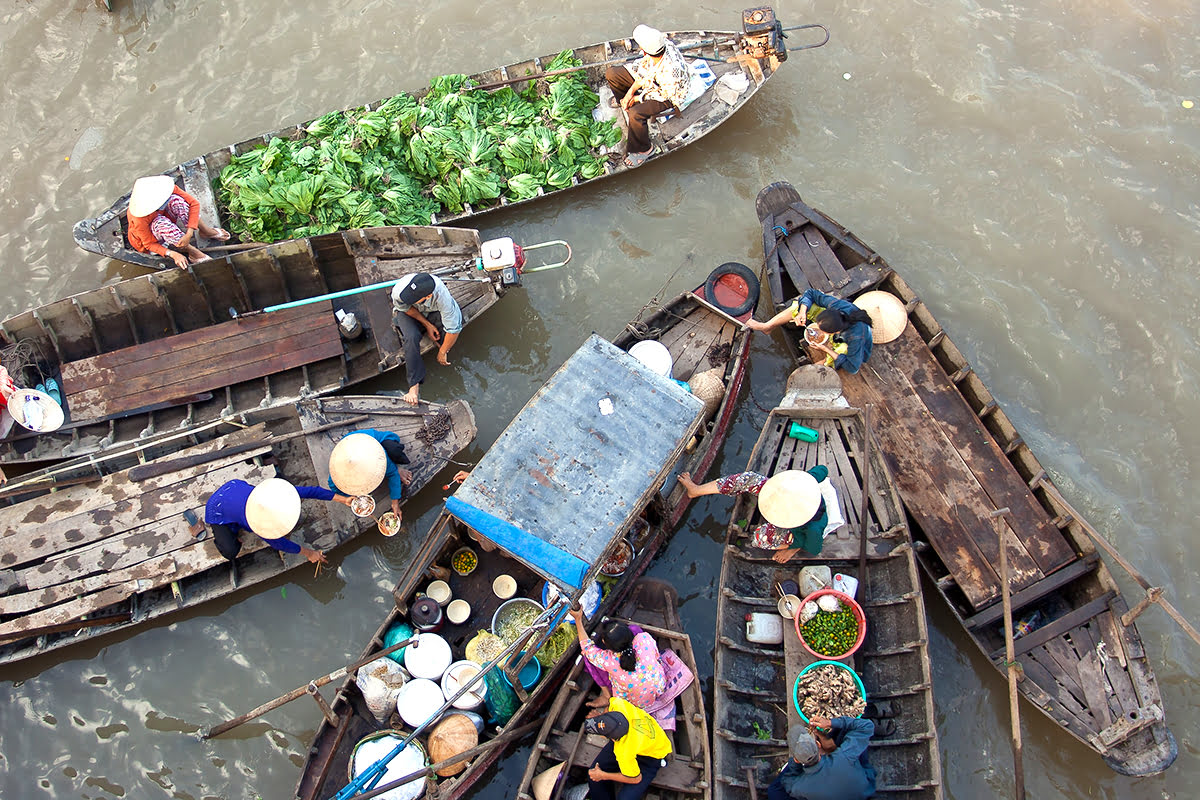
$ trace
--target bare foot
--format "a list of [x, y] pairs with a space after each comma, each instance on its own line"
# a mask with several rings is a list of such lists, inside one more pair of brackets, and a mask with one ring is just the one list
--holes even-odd
[[403, 400], [410, 405], [417, 405], [419, 401], [419, 385], [411, 387], [403, 397]]
[[796, 553], [800, 552], [800, 548], [790, 548], [788, 549], [776, 551], [772, 557], [772, 560], [781, 564], [787, 563]]
[[684, 487], [687, 494], [690, 499], [695, 499], [698, 495], [698, 485], [694, 483], [689, 472], [682, 472], [676, 477], [680, 484]]

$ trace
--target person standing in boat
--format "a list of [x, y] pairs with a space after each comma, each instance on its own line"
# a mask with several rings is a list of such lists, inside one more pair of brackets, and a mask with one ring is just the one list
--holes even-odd
[[813, 716], [810, 726], [794, 725], [788, 732], [790, 759], [768, 788], [767, 800], [866, 800], [874, 795], [876, 790], [875, 770], [869, 765], [867, 753], [869, 742], [875, 726], [870, 720], [841, 717], [832, 720]]
[[651, 144], [648, 131], [648, 123], [651, 118], [668, 111], [678, 112], [685, 103], [691, 85], [691, 72], [686, 61], [676, 45], [661, 31], [646, 25], [638, 25], [633, 32], [633, 37], [644, 56], [631, 66], [614, 65], [607, 68], [605, 78], [621, 108], [627, 112], [628, 124], [627, 153], [624, 162], [627, 167], [638, 167], [651, 155]]
[[128, 242], [136, 251], [153, 253], [169, 258], [180, 268], [210, 258], [194, 245], [196, 232], [205, 238], [221, 242], [228, 241], [231, 235], [222, 228], [212, 228], [200, 220], [200, 206], [196, 198], [179, 188], [170, 176], [159, 175], [140, 178], [134, 184], [127, 211]]
[[342, 494], [353, 495], [369, 494], [383, 481], [387, 482], [392, 512], [402, 519], [401, 505], [406, 487], [412, 480], [412, 473], [401, 466], [411, 462], [397, 433], [373, 429], [359, 429], [348, 434], [339, 441], [330, 455], [329, 470], [329, 487]]
[[399, 280], [392, 289], [393, 312], [392, 323], [399, 333], [404, 351], [406, 375], [410, 388], [403, 398], [408, 404], [415, 405], [419, 402], [420, 384], [425, 380], [426, 372], [420, 350], [422, 336], [427, 334], [432, 341], [440, 344], [437, 356], [438, 364], [449, 365], [447, 354], [455, 343], [463, 327], [463, 315], [460, 307], [441, 278], [427, 273], [415, 273]]
[[665, 674], [659, 658], [660, 654], [654, 638], [639, 627], [610, 620], [601, 623], [598, 633], [598, 643], [593, 641], [585, 629], [582, 609], [571, 609], [568, 613], [574, 621], [586, 669], [601, 690], [600, 696], [588, 702], [589, 707], [606, 708], [611, 697], [617, 697], [643, 709], [648, 708], [663, 691], [666, 685]]
[[658, 722], [645, 711], [618, 697], [609, 700], [608, 710], [584, 721], [584, 731], [590, 734], [599, 734], [609, 740], [597, 756], [588, 773], [588, 800], [637, 800], [646, 794], [656, 774], [666, 763], [666, 759], [672, 752], [671, 742]]
[[871, 355], [873, 344], [872, 318], [867, 312], [850, 302], [810, 288], [797, 300], [765, 323], [752, 319], [746, 322], [746, 328], [756, 331], [769, 331], [791, 322], [802, 329], [812, 323], [819, 333], [828, 335], [828, 342], [805, 341], [813, 348], [826, 354], [826, 365], [854, 374]]
[[312, 563], [326, 563], [326, 557], [322, 552], [294, 542], [287, 538], [299, 519], [301, 498], [307, 498], [334, 501], [349, 506], [352, 498], [321, 487], [307, 486], [295, 486], [283, 479], [268, 478], [255, 487], [240, 479], [230, 480], [218, 488], [208, 499], [205, 506], [205, 523], [211, 527], [217, 549], [226, 559], [233, 561], [241, 550], [240, 531], [252, 531], [274, 549], [284, 553], [299, 553]]
[[758, 508], [766, 522], [759, 524], [751, 533], [751, 546], [778, 551], [772, 559], [783, 564], [800, 549], [814, 556], [821, 552], [824, 536], [844, 524], [836, 490], [828, 479], [828, 468], [818, 464], [806, 471], [788, 470], [769, 477], [750, 471], [725, 476], [698, 486], [687, 471], [679, 474], [678, 479], [690, 498], [716, 494], [733, 495], [745, 492], [759, 496]]

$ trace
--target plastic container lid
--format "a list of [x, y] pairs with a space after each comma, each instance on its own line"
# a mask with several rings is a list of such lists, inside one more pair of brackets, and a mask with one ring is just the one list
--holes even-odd
[[[349, 767], [349, 779], [353, 778], [370, 767], [381, 758], [389, 754], [403, 739], [402, 735], [389, 731], [371, 734], [360, 741], [355, 747]], [[423, 748], [418, 741], [414, 740], [389, 762], [380, 780], [381, 784], [404, 777], [426, 766], [427, 759]], [[381, 795], [381, 800], [415, 800], [425, 793], [427, 780], [418, 779]]]
[[415, 678], [422, 678], [434, 681], [439, 680], [452, 661], [451, 648], [444, 638], [434, 633], [421, 633], [417, 645], [405, 648], [405, 666]]
[[629, 350], [629, 354], [644, 364], [654, 372], [670, 379], [673, 365], [673, 359], [669, 350], [660, 342], [653, 340], [644, 340], [634, 344]]
[[445, 698], [438, 684], [429, 679], [414, 679], [407, 682], [397, 693], [397, 710], [407, 726], [416, 728], [433, 718], [444, 703]]

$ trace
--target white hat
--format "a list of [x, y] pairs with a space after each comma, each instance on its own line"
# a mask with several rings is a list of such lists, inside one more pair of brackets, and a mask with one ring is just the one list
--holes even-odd
[[640, 24], [634, 28], [633, 37], [638, 46], [649, 55], [655, 56], [659, 55], [665, 50], [667, 39], [666, 35], [659, 30], [643, 24]]
[[56, 430], [63, 424], [65, 416], [62, 408], [51, 396], [35, 389], [19, 388], [8, 398], [7, 405], [10, 414], [17, 423], [30, 430], [39, 433], [44, 433]]
[[329, 467], [331, 478], [340, 492], [351, 495], [367, 495], [374, 491], [382, 482], [386, 472], [387, 456], [380, 442], [368, 434], [355, 432], [343, 437], [334, 448], [330, 456]]
[[807, 472], [799, 470], [788, 470], [770, 477], [759, 492], [758, 508], [769, 523], [781, 528], [793, 528], [809, 522], [818, 510], [821, 500], [821, 495], [817, 480]]
[[872, 319], [873, 343], [879, 344], [893, 341], [901, 335], [907, 325], [907, 313], [903, 302], [896, 296], [885, 291], [875, 290], [863, 294], [853, 300], [854, 305], [867, 312]]
[[167, 201], [173, 192], [175, 187], [174, 179], [167, 175], [156, 175], [137, 179], [133, 187], [128, 208], [129, 214], [135, 217], [145, 217], [151, 215]]
[[253, 489], [247, 499], [245, 512], [246, 518], [253, 532], [264, 539], [279, 539], [290, 533], [298, 522], [301, 505], [299, 494], [293, 485], [287, 481], [279, 478], [268, 478]]

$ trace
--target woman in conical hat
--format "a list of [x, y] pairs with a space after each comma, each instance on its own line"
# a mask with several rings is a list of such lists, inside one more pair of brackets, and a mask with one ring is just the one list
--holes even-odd
[[764, 323], [753, 319], [746, 322], [746, 329], [757, 331], [770, 331], [792, 321], [797, 327], [815, 326], [815, 333], [827, 335], [828, 341], [807, 341], [812, 348], [824, 354], [828, 366], [854, 374], [870, 357], [875, 339], [872, 327], [873, 319], [867, 311], [850, 302], [810, 288], [797, 300]]
[[330, 488], [348, 495], [366, 495], [374, 491], [380, 483], [386, 481], [391, 501], [391, 510], [402, 520], [401, 505], [407, 485], [412, 482], [412, 472], [401, 467], [410, 463], [399, 436], [394, 432], [371, 429], [361, 429], [349, 433], [338, 442], [330, 456]]
[[769, 477], [750, 471], [730, 475], [697, 485], [686, 471], [677, 477], [690, 498], [716, 494], [733, 495], [743, 492], [759, 495], [758, 508], [765, 520], [751, 531], [751, 546], [778, 551], [772, 559], [783, 564], [800, 548], [812, 555], [818, 555], [822, 549], [824, 536], [843, 524], [836, 491], [828, 479], [828, 468], [818, 464], [806, 471], [788, 470]]
[[128, 240], [131, 247], [140, 252], [154, 253], [170, 259], [180, 268], [210, 258], [193, 244], [196, 234], [218, 242], [228, 241], [231, 235], [222, 228], [213, 228], [200, 220], [200, 206], [196, 198], [175, 185], [174, 179], [166, 175], [140, 177], [134, 184], [127, 211]]
[[243, 480], [236, 479], [226, 482], [209, 497], [205, 507], [205, 523], [213, 529], [214, 541], [219, 552], [232, 562], [241, 550], [239, 535], [242, 530], [254, 532], [274, 549], [287, 553], [299, 553], [312, 563], [326, 563], [326, 557], [322, 552], [294, 542], [286, 538], [298, 522], [302, 497], [338, 502], [349, 507], [352, 498], [320, 487], [308, 486], [295, 486], [281, 478], [268, 478], [255, 487]]

